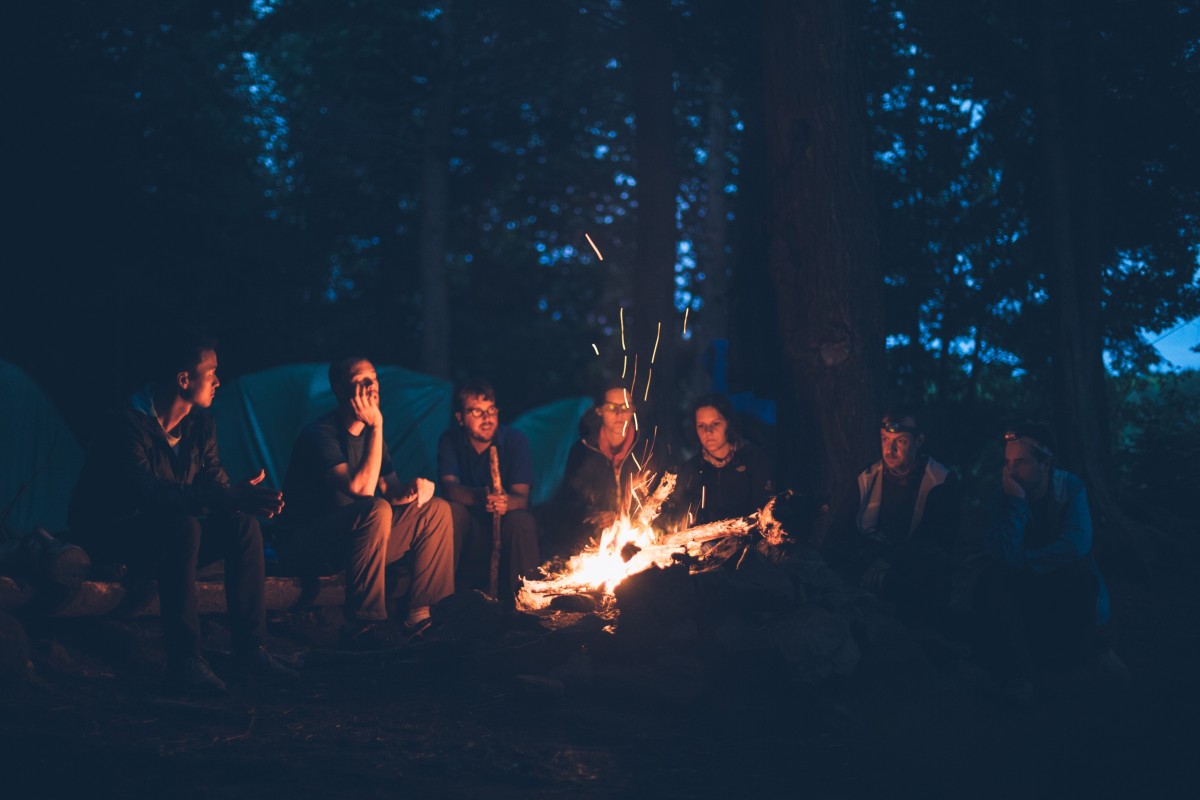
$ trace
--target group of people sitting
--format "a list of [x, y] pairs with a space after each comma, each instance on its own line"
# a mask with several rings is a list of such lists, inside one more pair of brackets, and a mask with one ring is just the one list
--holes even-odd
[[[490, 560], [494, 524], [500, 531], [499, 599], [511, 604], [522, 579], [540, 566], [550, 527], [555, 545], [577, 548], [644, 498], [667, 466], [622, 384], [607, 385], [583, 420], [559, 489], [540, 527], [530, 506], [533, 472], [529, 442], [521, 432], [500, 423], [495, 393], [485, 381], [468, 382], [456, 391], [454, 423], [439, 440], [436, 480], [397, 475], [388, 451], [376, 369], [358, 355], [331, 363], [328, 376], [338, 407], [303, 429], [293, 449], [282, 491], [264, 485], [264, 474], [233, 484], [221, 464], [214, 421], [206, 412], [218, 387], [216, 344], [191, 335], [165, 342], [148, 387], [132, 397], [96, 430], [69, 507], [70, 535], [98, 560], [126, 563], [130, 579], [154, 576], [158, 585], [170, 681], [185, 691], [223, 692], [225, 685], [201, 655], [195, 576], [202, 565], [222, 559], [236, 671], [246, 678], [293, 679], [298, 675], [267, 651], [263, 519], [280, 564], [300, 574], [345, 571], [343, 646], [370, 648], [388, 640], [383, 623], [403, 608], [392, 628], [411, 638], [431, 625], [431, 607], [457, 590], [483, 586], [479, 564]], [[979, 584], [977, 608], [1001, 679], [1020, 688], [1033, 680], [1044, 663], [1067, 667], [1085, 657], [1107, 612], [1107, 595], [1091, 555], [1091, 522], [1081, 480], [1054, 465], [1054, 436], [1043, 426], [1026, 426], [1005, 434], [1005, 465], [986, 546], [991, 563]], [[852, 583], [894, 604], [899, 615], [918, 624], [940, 625], [947, 609], [960, 524], [959, 486], [949, 470], [922, 452], [925, 438], [914, 410], [893, 408], [881, 420], [882, 459], [865, 470], [835, 509], [825, 540], [825, 555]], [[673, 529], [752, 514], [776, 491], [769, 457], [738, 434], [737, 416], [726, 397], [708, 394], [694, 404], [691, 421], [699, 447], [695, 456], [673, 468], [679, 479], [661, 517]], [[401, 560], [410, 574], [406, 599], [392, 596]], [[495, 449], [502, 484], [495, 486], [491, 449]]]

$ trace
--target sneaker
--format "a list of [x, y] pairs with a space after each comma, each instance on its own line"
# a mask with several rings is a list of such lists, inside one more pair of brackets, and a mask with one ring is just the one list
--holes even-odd
[[269, 653], [265, 646], [261, 645], [246, 653], [236, 657], [236, 668], [240, 676], [270, 682], [294, 682], [300, 678], [299, 672], [292, 668], [282, 663]]
[[420, 637], [432, 626], [432, 620], [429, 616], [416, 621], [406, 620], [402, 626], [407, 639], [410, 641]]
[[168, 667], [168, 678], [171, 684], [177, 689], [187, 693], [217, 695], [226, 692], [226, 685], [212, 670], [206, 661], [198, 656], [190, 656]]

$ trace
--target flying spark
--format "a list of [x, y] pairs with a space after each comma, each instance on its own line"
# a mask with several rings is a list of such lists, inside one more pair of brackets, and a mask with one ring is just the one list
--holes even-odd
[[655, 360], [661, 334], [661, 321], [657, 325], [657, 330], [655, 344], [652, 353], [651, 364], [653, 364]]
[[595, 353], [598, 357], [600, 354], [597, 345], [593, 342], [592, 346]]
[[590, 236], [590, 235], [585, 232], [585, 237], [597, 256], [600, 261], [604, 260], [602, 255], [598, 248]]
[[626, 350], [623, 306], [619, 310], [620, 323], [621, 341], [622, 350], [625, 351]]
[[648, 371], [647, 379], [644, 397], [644, 401], [648, 401], [648, 396], [653, 373], [652, 368]]
[[690, 310], [690, 306], [685, 309], [685, 313], [683, 323], [683, 335], [687, 335], [687, 326], [688, 314]]

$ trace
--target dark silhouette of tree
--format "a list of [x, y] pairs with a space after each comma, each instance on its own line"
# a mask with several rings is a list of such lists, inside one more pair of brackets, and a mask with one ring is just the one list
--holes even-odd
[[780, 330], [794, 401], [780, 411], [802, 419], [801, 435], [785, 443], [790, 457], [790, 473], [804, 486], [835, 494], [877, 453], [877, 430], [873, 419], [878, 409], [883, 360], [878, 243], [867, 154], [866, 111], [858, 64], [859, 6], [851, 2], [804, 4], [769, 2], [765, 14], [766, 117], [770, 175], [770, 265], [778, 295]]

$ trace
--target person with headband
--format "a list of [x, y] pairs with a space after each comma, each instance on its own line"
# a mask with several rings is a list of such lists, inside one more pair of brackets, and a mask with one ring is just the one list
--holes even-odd
[[1055, 437], [1048, 426], [1032, 423], [1015, 426], [1004, 433], [1004, 467], [985, 542], [988, 561], [979, 588], [979, 602], [987, 630], [985, 649], [1003, 693], [1028, 703], [1035, 685], [1075, 671], [1096, 651], [1096, 627], [1109, 618], [1108, 594], [1092, 554], [1093, 528], [1084, 484], [1078, 476], [1057, 467]]
[[960, 497], [958, 482], [946, 467], [923, 452], [926, 439], [915, 409], [895, 405], [887, 410], [880, 421], [881, 459], [859, 474], [839, 505], [826, 542], [826, 555], [848, 580], [894, 604], [898, 615], [912, 625], [941, 626], [948, 608], [951, 580], [951, 557], [959, 531]]

